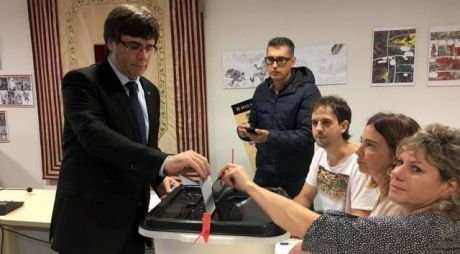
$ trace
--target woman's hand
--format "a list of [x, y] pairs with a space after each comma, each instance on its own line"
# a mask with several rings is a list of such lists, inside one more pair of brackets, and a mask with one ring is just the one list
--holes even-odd
[[247, 192], [248, 187], [252, 184], [254, 184], [250, 176], [248, 175], [247, 171], [242, 165], [232, 164], [229, 163], [224, 166], [220, 171], [218, 176], [221, 177], [224, 182], [227, 186], [235, 188], [242, 192]]
[[308, 253], [310, 252], [305, 252], [301, 250], [302, 244], [302, 242], [298, 242], [300, 243], [295, 244], [293, 248], [290, 250], [288, 254], [303, 254]]

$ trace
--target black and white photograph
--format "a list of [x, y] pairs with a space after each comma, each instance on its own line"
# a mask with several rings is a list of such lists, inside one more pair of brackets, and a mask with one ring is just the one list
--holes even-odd
[[32, 84], [31, 75], [0, 75], [0, 105], [17, 106], [33, 106], [33, 99]]
[[9, 135], [8, 131], [7, 120], [6, 111], [0, 111], [0, 143], [8, 143], [9, 141]]

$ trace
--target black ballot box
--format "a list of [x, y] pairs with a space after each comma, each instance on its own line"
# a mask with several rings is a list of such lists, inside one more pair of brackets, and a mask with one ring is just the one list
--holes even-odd
[[[211, 217], [211, 222], [210, 227], [211, 235], [227, 235], [242, 236], [265, 237], [271, 237], [283, 235], [287, 232], [274, 224], [268, 216], [247, 194], [239, 192], [232, 188], [225, 187], [222, 181], [218, 178], [211, 187], [216, 208]], [[178, 232], [187, 233], [200, 233], [202, 229], [202, 221], [203, 213], [206, 211], [201, 191], [200, 186], [196, 185], [185, 185], [177, 188], [168, 196], [164, 199], [152, 210], [147, 215], [141, 228], [146, 231]], [[287, 197], [286, 192], [280, 188], [266, 188], [271, 191]]]

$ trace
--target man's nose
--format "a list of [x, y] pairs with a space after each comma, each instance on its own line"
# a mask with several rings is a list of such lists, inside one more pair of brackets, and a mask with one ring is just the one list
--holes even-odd
[[137, 55], [139, 59], [146, 59], [152, 54], [145, 48], [141, 48], [143, 49], [140, 49]]
[[318, 123], [316, 126], [317, 130], [319, 131], [323, 131], [323, 127], [321, 123]]

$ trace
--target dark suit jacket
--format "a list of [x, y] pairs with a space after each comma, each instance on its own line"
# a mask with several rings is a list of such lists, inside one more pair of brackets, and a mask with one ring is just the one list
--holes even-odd
[[149, 183], [160, 181], [159, 170], [167, 155], [158, 149], [159, 113], [159, 93], [157, 88], [145, 78], [140, 79], [144, 90], [149, 119], [149, 129], [148, 146], [139, 144], [140, 134], [135, 114], [130, 104], [128, 96], [107, 60], [99, 64], [69, 72], [63, 79], [64, 123], [63, 146], [63, 158], [50, 229], [50, 235], [53, 239], [52, 248], [64, 253], [119, 253], [127, 237], [140, 222], [147, 212], [147, 202], [149, 198]]

